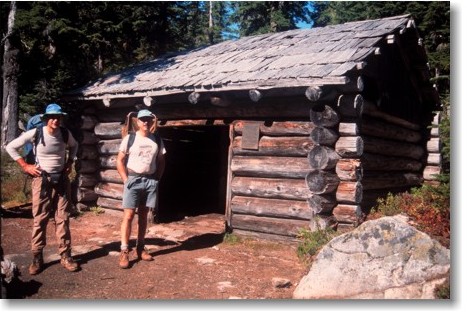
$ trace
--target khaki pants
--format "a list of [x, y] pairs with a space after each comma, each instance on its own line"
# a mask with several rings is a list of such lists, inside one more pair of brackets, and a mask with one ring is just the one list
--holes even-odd
[[70, 182], [67, 176], [63, 180], [64, 185], [59, 187], [65, 191], [60, 194], [56, 188], [60, 186], [52, 186], [51, 184], [45, 184], [46, 192], [46, 196], [41, 199], [42, 177], [34, 177], [32, 181], [32, 207], [33, 223], [31, 249], [33, 253], [41, 252], [46, 245], [46, 232], [49, 219], [53, 218], [55, 229], [56, 237], [59, 243], [59, 255], [71, 249], [71, 236], [69, 226], [69, 217], [70, 203], [69, 186]]

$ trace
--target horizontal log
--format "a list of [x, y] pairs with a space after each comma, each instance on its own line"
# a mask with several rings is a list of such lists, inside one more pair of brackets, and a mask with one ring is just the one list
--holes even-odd
[[261, 92], [261, 91], [253, 89], [251, 90], [249, 90], [249, 95], [250, 99], [254, 102], [258, 102], [263, 96]]
[[338, 203], [356, 204], [360, 203], [362, 199], [363, 191], [362, 185], [361, 183], [357, 181], [358, 182], [340, 182], [337, 189], [336, 194], [336, 199]]
[[93, 189], [83, 188], [78, 188], [77, 193], [77, 201], [80, 202], [91, 202], [96, 201], [98, 196]]
[[339, 124], [339, 134], [342, 136], [356, 136], [360, 135], [360, 128], [358, 124], [350, 122], [342, 122], [340, 123]]
[[336, 164], [340, 158], [340, 157], [334, 149], [324, 146], [314, 146], [308, 154], [308, 159], [311, 169], [316, 170], [326, 170], [335, 168]]
[[245, 214], [259, 216], [266, 216], [278, 218], [288, 218], [309, 220], [312, 216], [311, 211], [306, 201], [305, 201], [274, 199], [256, 198], [250, 197], [235, 196], [231, 201], [231, 211], [234, 213]]
[[396, 141], [365, 136], [363, 137], [364, 147], [364, 153], [372, 153], [390, 156], [394, 156], [405, 157], [417, 160], [420, 160], [425, 154], [425, 150], [421, 146], [411, 143]]
[[76, 177], [78, 187], [82, 188], [86, 188], [93, 189], [96, 184], [97, 184], [98, 180], [98, 179], [95, 174], [87, 174], [79, 173]]
[[331, 129], [323, 127], [315, 127], [312, 131], [310, 135], [310, 138], [314, 144], [316, 144], [328, 146], [334, 146], [334, 145], [338, 138], [338, 134], [334, 131]]
[[330, 171], [314, 170], [307, 174], [305, 179], [308, 187], [311, 192], [317, 194], [327, 194], [335, 191], [340, 181], [338, 177], [335, 173]]
[[339, 117], [337, 113], [334, 109], [327, 105], [323, 105], [325, 106], [317, 106], [313, 107], [310, 111], [310, 120], [314, 125], [318, 126], [327, 127], [331, 127], [336, 126], [339, 122]]
[[336, 167], [336, 173], [339, 178], [344, 181], [357, 181], [361, 180], [363, 174], [362, 173], [362, 167], [361, 160], [359, 159], [341, 159], [337, 162]]
[[93, 130], [95, 126], [98, 122], [97, 118], [95, 116], [87, 115], [83, 115], [82, 118], [81, 130]]
[[311, 86], [306, 89], [305, 94], [306, 98], [311, 101], [314, 102], [319, 102], [317, 101], [326, 102], [334, 102], [335, 98], [337, 97], [337, 93], [336, 89], [332, 88], [328, 88], [319, 86]]
[[439, 166], [426, 166], [423, 172], [423, 178], [426, 180], [438, 180], [437, 175], [440, 175], [441, 173], [441, 167]]
[[347, 137], [340, 137], [337, 141], [335, 145], [336, 152], [337, 152], [341, 157], [352, 158], [358, 157], [362, 155], [364, 150], [364, 143], [361, 137], [359, 136], [351, 136]]
[[190, 119], [185, 119], [183, 120], [159, 120], [158, 123], [157, 127], [159, 128], [172, 127], [195, 126], [225, 126], [230, 124], [231, 122], [229, 120], [223, 119], [200, 119], [196, 120]]
[[335, 218], [336, 218], [338, 222], [346, 223], [350, 223], [354, 225], [359, 224], [361, 220], [362, 216], [361, 206], [357, 205], [339, 204], [333, 210], [333, 214]]
[[[310, 122], [290, 121], [285, 122], [280, 122], [264, 123], [260, 124], [260, 135], [277, 136], [281, 136], [310, 135], [312, 130], [316, 126]], [[244, 126], [246, 121], [234, 121], [233, 123], [235, 134], [242, 134]]]
[[345, 117], [355, 117], [359, 118], [362, 114], [363, 110], [363, 97], [359, 94], [355, 95], [343, 95], [339, 96], [338, 101], [337, 107], [339, 114]]
[[286, 236], [295, 236], [303, 229], [308, 229], [309, 225], [309, 221], [277, 218], [263, 217], [245, 215], [233, 214], [231, 224], [234, 229], [236, 229], [259, 232], [269, 234], [279, 235]]
[[404, 127], [408, 129], [416, 130], [417, 131], [421, 129], [422, 128], [418, 125], [395, 116], [389, 114], [382, 111], [377, 108], [377, 106], [372, 103], [368, 101], [364, 101], [363, 108], [363, 115], [367, 115], [378, 118], [391, 123], [394, 124]]
[[337, 204], [337, 202], [335, 196], [329, 195], [322, 195], [314, 194], [308, 199], [307, 200], [308, 204], [311, 210], [315, 215], [318, 214], [327, 214], [331, 213], [333, 209]]
[[122, 200], [121, 200], [110, 198], [99, 196], [97, 200], [96, 204], [101, 207], [106, 208], [121, 210], [123, 209], [122, 206]]
[[301, 242], [299, 238], [295, 236], [287, 236], [272, 234], [263, 233], [254, 231], [248, 231], [237, 229], [232, 229], [232, 234], [236, 235], [236, 236], [248, 238], [253, 238], [265, 240], [272, 242], [281, 242], [288, 243], [286, 242], [295, 243]]
[[432, 121], [432, 125], [436, 126], [440, 125], [441, 121], [441, 116], [440, 112], [436, 112], [433, 117]]
[[108, 155], [109, 154], [118, 154], [119, 146], [120, 148], [121, 139], [112, 139], [108, 140], [103, 140], [99, 141], [98, 146], [98, 150], [100, 154]]
[[79, 158], [83, 160], [93, 160], [97, 159], [99, 155], [96, 145], [80, 145], [79, 152]]
[[305, 92], [305, 95], [310, 101], [315, 102], [319, 100], [322, 97], [323, 93], [323, 89], [319, 86], [311, 86], [307, 88]]
[[431, 138], [427, 143], [426, 148], [427, 146], [427, 151], [430, 153], [439, 153], [441, 150], [441, 140], [438, 138]]
[[308, 137], [274, 137], [264, 136], [259, 139], [258, 150], [246, 150], [242, 149], [241, 137], [238, 136], [234, 138], [232, 145], [232, 150], [234, 155], [259, 155], [282, 156], [306, 156], [310, 150], [314, 145]]
[[262, 178], [240, 177], [233, 177], [231, 185], [233, 195], [246, 196], [264, 198], [288, 199], [295, 200], [307, 200], [311, 195], [310, 191], [303, 179], [284, 179]]
[[193, 92], [188, 95], [188, 101], [192, 104], [198, 104], [200, 101], [202, 97], [202, 94], [198, 92]]
[[387, 122], [381, 121], [376, 120], [372, 118], [366, 118], [362, 120], [361, 127], [361, 134], [376, 137], [400, 141], [404, 141], [414, 143], [420, 142], [422, 137], [420, 132]]
[[93, 132], [89, 131], [83, 131], [81, 132], [82, 136], [82, 140], [81, 138], [80, 144], [85, 145], [95, 145], [99, 140], [99, 139]]
[[[284, 97], [267, 98], [267, 105], [252, 105], [251, 100], [245, 100], [234, 106], [232, 105], [224, 107], [220, 106], [212, 106], [212, 102], [218, 103], [223, 105], [222, 99], [213, 97], [210, 98], [211, 103], [199, 103], [198, 105], [184, 104], [172, 104], [168, 105], [162, 104], [154, 107], [153, 112], [161, 119], [173, 120], [192, 119], [225, 119], [229, 118], [236, 119], [242, 118], [246, 119], [259, 118], [270, 118], [272, 115], [280, 118], [301, 118], [307, 115], [311, 105], [309, 101], [304, 97], [299, 97], [287, 98], [287, 101], [284, 101]], [[261, 101], [265, 103], [266, 91], [260, 90], [265, 96]], [[116, 117], [120, 117], [124, 115], [117, 112]], [[119, 121], [118, 118], [112, 121]], [[110, 117], [105, 118], [110, 120]]]
[[[363, 77], [362, 76], [359, 76], [350, 78], [349, 79], [347, 83], [343, 85], [337, 85], [333, 86], [333, 89], [336, 89], [343, 93], [347, 93], [352, 94], [359, 93], [363, 91], [365, 87], [365, 81]], [[357, 65], [357, 69], [361, 69], [365, 66], [361, 63]]]
[[100, 182], [102, 183], [98, 183], [95, 187], [94, 190], [97, 195], [120, 200], [122, 199], [123, 191], [123, 184], [110, 183], [106, 183]]
[[123, 125], [121, 122], [114, 122], [102, 123], [103, 122], [99, 123], [95, 126], [94, 131], [96, 135], [97, 136], [102, 139], [118, 139], [122, 138], [122, 132], [121, 132]]
[[430, 130], [430, 136], [433, 137], [438, 137], [440, 136], [440, 132], [438, 127], [431, 127]]
[[361, 158], [362, 167], [364, 171], [376, 171], [380, 170], [389, 171], [404, 171], [415, 172], [420, 171], [423, 166], [421, 162], [413, 159], [407, 158], [398, 157], [381, 155], [369, 153], [364, 153]]
[[109, 182], [114, 183], [123, 184], [123, 181], [120, 176], [117, 170], [113, 169], [103, 169], [105, 170], [100, 170], [98, 173], [98, 177], [101, 182]]
[[432, 165], [440, 165], [442, 162], [442, 155], [439, 153], [429, 153], [427, 159], [427, 164]]
[[365, 171], [364, 175], [362, 179], [363, 190], [381, 189], [420, 186], [423, 181], [422, 175], [415, 173], [399, 173], [391, 172], [393, 173], [369, 172]]
[[97, 171], [99, 167], [96, 161], [94, 160], [78, 160], [76, 164], [76, 171], [82, 174], [95, 174]]
[[116, 165], [117, 155], [109, 155], [107, 156], [103, 156], [99, 157], [99, 164], [100, 168], [109, 169], [116, 169]]
[[231, 170], [235, 175], [259, 177], [282, 178], [304, 178], [311, 169], [307, 158], [291, 157], [248, 156], [236, 156], [232, 159], [231, 166]]

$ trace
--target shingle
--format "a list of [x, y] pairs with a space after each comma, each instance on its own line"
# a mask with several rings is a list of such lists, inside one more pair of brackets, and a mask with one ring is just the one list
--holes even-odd
[[282, 79], [304, 79], [323, 78], [327, 76], [345, 76], [348, 71], [354, 70], [357, 62], [361, 61], [374, 52], [375, 48], [386, 35], [406, 26], [410, 16], [402, 16], [376, 20], [354, 22], [318, 28], [293, 30], [284, 32], [247, 37], [223, 42], [191, 51], [165, 57], [139, 64], [115, 74], [106, 76], [79, 90], [78, 93], [87, 96], [104, 95], [102, 94], [143, 92], [149, 90], [175, 90], [179, 88], [183, 90], [190, 86], [206, 86], [217, 85], [228, 90], [229, 84], [246, 82], [257, 83], [276, 80], [278, 85]]

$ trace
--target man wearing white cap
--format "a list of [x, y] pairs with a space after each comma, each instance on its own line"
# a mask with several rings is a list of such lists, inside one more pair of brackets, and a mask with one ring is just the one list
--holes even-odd
[[156, 116], [148, 110], [144, 109], [138, 112], [137, 117], [137, 130], [134, 136], [134, 142], [129, 149], [129, 145], [130, 135], [126, 135], [122, 140], [117, 158], [117, 169], [124, 183], [123, 199], [122, 203], [123, 211], [123, 218], [121, 226], [121, 252], [119, 262], [119, 266], [124, 269], [130, 268], [129, 253], [129, 240], [131, 232], [131, 227], [133, 219], [137, 210], [138, 218], [138, 224], [136, 250], [137, 258], [146, 261], [152, 261], [153, 258], [145, 246], [145, 237], [147, 225], [147, 216], [150, 209], [154, 209], [156, 204], [158, 181], [162, 174], [164, 167], [164, 155], [166, 151], [162, 141], [156, 140], [154, 133], [156, 126]]
[[[72, 165], [77, 153], [78, 145], [76, 141], [68, 130], [61, 127], [62, 118], [66, 115], [58, 104], [52, 103], [47, 106], [45, 113], [41, 117], [45, 125], [37, 129], [32, 129], [23, 133], [6, 146], [6, 152], [20, 165], [24, 172], [33, 177], [32, 182], [32, 204], [33, 224], [31, 248], [33, 255], [33, 261], [29, 268], [29, 273], [34, 276], [43, 270], [43, 250], [46, 244], [46, 230], [50, 217], [53, 217], [56, 235], [59, 245], [62, 266], [69, 271], [75, 271], [79, 269], [79, 265], [74, 261], [71, 255], [71, 237], [69, 225], [70, 203], [69, 187], [70, 183], [68, 175], [72, 169]], [[18, 151], [28, 143], [36, 144], [35, 149], [35, 164], [28, 164]], [[36, 135], [39, 139], [36, 143]]]

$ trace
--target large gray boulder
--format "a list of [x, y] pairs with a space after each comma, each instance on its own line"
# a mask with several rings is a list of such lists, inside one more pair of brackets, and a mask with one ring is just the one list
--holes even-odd
[[339, 236], [335, 238], [322, 248], [312, 265], [308, 274], [302, 278], [293, 295], [293, 299], [433, 299], [436, 286], [446, 281], [450, 268], [450, 251], [424, 233], [407, 224], [407, 220], [401, 216], [385, 217], [375, 220], [367, 221], [354, 230]]

